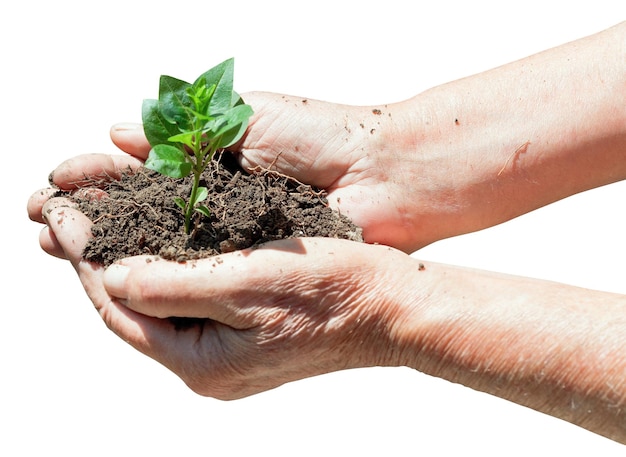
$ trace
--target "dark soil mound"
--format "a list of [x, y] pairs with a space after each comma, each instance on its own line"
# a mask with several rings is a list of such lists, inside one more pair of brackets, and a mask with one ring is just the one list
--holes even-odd
[[124, 257], [142, 254], [158, 255], [166, 259], [180, 261], [191, 260], [255, 246], [269, 241], [293, 237], [331, 237], [362, 241], [361, 230], [346, 217], [329, 208], [323, 191], [302, 184], [291, 178], [269, 171], [249, 174], [242, 170], [230, 154], [225, 154], [207, 168], [202, 185], [208, 188], [209, 198], [203, 203], [210, 209], [210, 218], [198, 214], [191, 234], [185, 234], [182, 211], [174, 202], [174, 197], [188, 198], [192, 179], [176, 180], [146, 169], [126, 174], [118, 182], [92, 177], [87, 185], [102, 187], [108, 195], [98, 198], [74, 195], [80, 209], [94, 222], [92, 230], [94, 237], [84, 250], [84, 257], [88, 260], [107, 265]]

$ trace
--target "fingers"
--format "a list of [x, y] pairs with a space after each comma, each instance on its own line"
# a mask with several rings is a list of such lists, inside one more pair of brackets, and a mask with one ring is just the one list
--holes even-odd
[[110, 135], [113, 142], [116, 146], [125, 152], [142, 160], [145, 160], [151, 148], [146, 138], [141, 124], [120, 123], [114, 125], [110, 131]]
[[53, 198], [46, 202], [43, 207], [43, 214], [50, 232], [50, 236], [54, 238], [54, 242], [58, 248], [62, 249], [65, 257], [72, 263], [76, 269], [82, 259], [82, 252], [88, 240], [91, 236], [91, 229], [92, 223], [86, 216], [75, 209], [70, 201], [64, 198]]
[[44, 205], [57, 191], [57, 189], [47, 188], [45, 189], [41, 189], [36, 192], [32, 194], [27, 203], [27, 210], [29, 218], [34, 221], [41, 223], [45, 223], [43, 216], [42, 211]]
[[140, 125], [132, 124], [117, 124], [111, 128], [111, 136], [116, 145], [131, 155], [84, 154], [67, 160], [60, 164], [50, 175], [49, 180], [52, 185], [58, 187], [58, 189], [50, 188], [37, 190], [28, 200], [27, 207], [29, 218], [36, 222], [44, 223], [41, 211], [44, 203], [60, 189], [68, 191], [86, 187], [97, 187], [99, 178], [105, 181], [119, 178], [124, 171], [134, 170], [142, 166], [149, 150], [149, 146]]
[[71, 190], [86, 186], [95, 187], [98, 179], [106, 180], [119, 179], [123, 171], [134, 170], [142, 166], [143, 162], [135, 157], [126, 155], [89, 154], [85, 154], [74, 157], [63, 162], [51, 173], [50, 182], [61, 189], [66, 190]]
[[[254, 111], [245, 136], [233, 149], [242, 167], [247, 170], [270, 169], [286, 174], [302, 182], [326, 189], [332, 186], [349, 168], [354, 159], [354, 148], [363, 149], [362, 129], [357, 127], [360, 118], [356, 117], [356, 108], [309, 99], [272, 93], [253, 92], [241, 95]], [[346, 130], [352, 130], [353, 134], [346, 136]], [[355, 127], [347, 125], [354, 123]]]
[[[284, 267], [293, 270], [303, 268], [306, 264], [303, 244], [298, 240], [286, 240], [273, 243], [268, 247], [235, 252], [208, 259], [183, 263], [169, 262], [150, 257], [141, 256], [126, 259], [108, 268], [104, 275], [104, 284], [110, 294], [123, 299], [125, 304], [135, 311], [161, 318], [175, 316], [209, 318], [239, 329], [250, 328], [258, 323], [242, 310], [248, 306], [261, 306], [265, 301], [268, 305], [273, 305], [272, 299], [277, 299], [276, 295], [287, 294], [292, 287], [284, 281], [286, 274]], [[281, 291], [274, 290], [274, 284], [269, 284], [267, 279], [276, 280], [283, 268]]]
[[82, 186], [97, 186], [99, 178], [105, 181], [119, 178], [122, 172], [139, 168], [143, 164], [140, 160], [134, 157], [122, 155], [116, 156], [101, 154], [89, 154], [78, 156], [67, 160], [60, 164], [50, 175], [50, 183], [58, 188], [41, 189], [32, 194], [27, 203], [27, 210], [29, 218], [36, 222], [45, 223], [42, 213], [42, 209], [45, 203], [60, 190], [69, 191], [80, 189], [79, 192], [90, 193], [92, 197], [98, 198], [104, 194], [93, 188], [86, 188]]
[[51, 183], [62, 189], [74, 189], [85, 184], [85, 177], [97, 177], [119, 179], [121, 173], [127, 170], [133, 170], [141, 167], [150, 150], [150, 146], [145, 137], [141, 124], [129, 124], [124, 123], [114, 125], [110, 131], [112, 142], [129, 155], [84, 154], [67, 160], [58, 166], [50, 176]]
[[[169, 320], [156, 318], [136, 312], [111, 297], [103, 286], [103, 266], [82, 260], [82, 252], [90, 237], [91, 223], [87, 217], [74, 208], [59, 206], [51, 209], [46, 213], [50, 230], [65, 255], [74, 267], [84, 288], [102, 319], [110, 330], [137, 350], [167, 367], [198, 393], [226, 398], [233, 398], [233, 391], [231, 360], [225, 353], [235, 351], [238, 346], [223, 348], [227, 341], [233, 338], [233, 330], [216, 323], [208, 323], [202, 327], [179, 331]], [[250, 387], [252, 383], [246, 382], [244, 386], [237, 390], [237, 397], [264, 389]]]
[[129, 169], [133, 170], [141, 167], [151, 148], [145, 137], [141, 124], [115, 124], [110, 131], [111, 139], [117, 146], [129, 155], [84, 154], [67, 160], [58, 166], [50, 176], [50, 182], [62, 189], [69, 190], [84, 186], [86, 177], [97, 177], [119, 179], [121, 173]]
[[139, 257], [129, 258], [109, 267], [104, 274], [104, 285], [110, 294], [124, 300], [125, 304], [134, 311], [161, 318], [175, 316], [209, 318], [238, 329], [251, 328], [262, 324], [263, 319], [268, 320], [267, 312], [274, 310], [278, 315], [292, 306], [298, 306], [314, 308], [327, 301], [330, 294], [339, 293], [349, 295], [348, 291], [358, 287], [351, 279], [372, 254], [372, 250], [389, 249], [385, 247], [364, 245], [343, 240], [305, 238], [284, 240], [270, 243], [259, 248], [230, 253], [207, 259], [183, 263], [169, 262], [149, 257]]
[[[386, 323], [394, 313], [396, 296], [394, 275], [403, 270], [402, 261], [412, 262], [409, 257], [390, 248], [335, 239], [303, 238], [273, 242], [261, 247], [182, 264], [145, 256], [129, 258], [109, 267], [102, 277], [108, 294], [123, 299], [129, 310], [161, 318], [172, 316], [207, 318], [197, 327], [179, 331], [168, 345], [160, 345], [160, 351], [153, 352], [155, 357], [167, 361], [192, 389], [199, 393], [220, 398], [238, 398], [275, 387], [285, 382], [339, 369], [380, 363], [389, 355], [381, 349], [381, 341], [386, 339]], [[178, 357], [172, 352], [177, 343], [190, 336], [198, 338], [179, 348]]]
[[180, 368], [176, 365], [183, 362], [185, 352], [197, 337], [191, 332], [175, 340], [176, 332], [171, 323], [136, 313], [109, 296], [102, 283], [103, 266], [85, 261], [82, 257], [83, 250], [91, 236], [91, 221], [76, 209], [63, 205], [59, 199], [52, 199], [44, 206], [49, 229], [49, 237], [54, 240], [55, 249], [72, 263], [86, 292], [108, 328], [139, 351], [155, 359], [174, 371]]
[[39, 237], [39, 242], [41, 247], [46, 253], [55, 257], [67, 260], [64, 251], [62, 247], [59, 243], [54, 234], [49, 228], [50, 227], [45, 226], [41, 231]]
[[[58, 258], [67, 259], [63, 246], [61, 245], [54, 232], [49, 226], [45, 226], [40, 233], [39, 238], [39, 242], [42, 249], [48, 254]], [[40, 218], [39, 222], [47, 222], [49, 214], [54, 210], [60, 208], [71, 208], [76, 205], [69, 199], [61, 197], [57, 197], [42, 201], [36, 201], [33, 206], [41, 205], [38, 212]], [[32, 198], [36, 200], [40, 199], [49, 192], [36, 192]], [[47, 191], [53, 190], [51, 189], [44, 189]]]

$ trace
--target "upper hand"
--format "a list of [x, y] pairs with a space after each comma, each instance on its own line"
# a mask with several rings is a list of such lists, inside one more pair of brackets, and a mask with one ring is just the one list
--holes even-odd
[[[330, 206], [347, 216], [363, 229], [365, 242], [385, 244], [409, 252], [432, 241], [432, 231], [428, 233], [419, 222], [422, 187], [429, 180], [418, 180], [407, 163], [406, 149], [411, 145], [410, 134], [414, 130], [403, 125], [405, 121], [401, 104], [389, 105], [380, 108], [349, 106], [266, 93], [250, 93], [243, 96], [255, 111], [245, 136], [232, 149], [243, 167], [248, 170], [271, 169], [327, 191]], [[52, 183], [63, 189], [70, 189], [86, 175], [104, 174], [116, 178], [122, 169], [139, 167], [147, 156], [150, 149], [141, 127], [122, 124], [112, 128], [111, 137], [114, 143], [129, 155], [84, 155], [73, 158], [61, 164], [52, 174]], [[44, 190], [44, 195], [37, 195], [28, 205], [31, 218], [41, 221], [41, 206], [48, 196]], [[51, 251], [48, 240], [43, 240], [44, 249]]]

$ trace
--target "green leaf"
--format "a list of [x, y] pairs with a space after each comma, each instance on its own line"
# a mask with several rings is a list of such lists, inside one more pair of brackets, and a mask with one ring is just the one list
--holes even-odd
[[210, 136], [219, 138], [215, 147], [218, 148], [225, 148], [233, 144], [239, 140], [245, 132], [248, 125], [249, 118], [253, 113], [252, 109], [249, 105], [241, 104], [232, 108], [216, 119], [207, 123], [210, 129]]
[[176, 124], [181, 131], [192, 128], [193, 122], [193, 117], [189, 111], [193, 106], [191, 99], [186, 91], [191, 85], [184, 81], [163, 74], [160, 79], [159, 90], [159, 110], [162, 116], [168, 121]]
[[194, 171], [192, 190], [189, 203], [179, 196], [173, 200], [183, 210], [185, 217], [185, 230], [190, 233], [191, 217], [194, 211], [209, 216], [210, 212], [206, 205], [197, 204], [207, 199], [208, 189], [199, 185], [201, 173], [211, 159], [216, 150], [230, 146], [238, 141], [245, 132], [253, 111], [233, 89], [234, 59], [228, 59], [204, 73], [193, 84], [165, 75], [160, 77], [159, 100], [145, 100], [142, 109], [142, 117], [146, 136], [152, 148], [145, 163], [146, 167], [173, 178], [184, 178]]
[[194, 207], [198, 202], [200, 202], [204, 200], [208, 197], [208, 191], [206, 187], [198, 187], [196, 196], [195, 201], [191, 202], [191, 203]]
[[177, 206], [184, 211], [186, 210], [186, 203], [184, 199], [180, 197], [174, 197], [174, 201]]
[[176, 125], [166, 120], [160, 113], [158, 100], [147, 99], [143, 101], [142, 110], [142, 119], [144, 132], [149, 143], [153, 146], [160, 144], [168, 144], [170, 137], [179, 133], [180, 132]]
[[217, 113], [224, 112], [232, 107], [233, 91], [234, 59], [230, 58], [212, 68], [197, 78], [194, 85], [204, 80], [204, 84], [208, 86], [215, 85], [215, 89], [210, 101], [208, 108], [210, 113]]
[[207, 217], [210, 217], [210, 212], [209, 208], [203, 205], [196, 207], [195, 210], [196, 211], [202, 214]]
[[209, 118], [209, 106], [213, 95], [216, 88], [216, 84], [207, 85], [205, 78], [199, 78], [191, 87], [187, 89], [187, 93], [192, 101], [195, 108], [193, 114], [201, 118]]
[[174, 146], [163, 144], [158, 144], [152, 148], [144, 165], [145, 167], [158, 172], [164, 175], [174, 178], [182, 178], [186, 176], [191, 172], [192, 164], [188, 162], [186, 153]]
[[202, 134], [202, 131], [195, 131], [191, 132], [185, 132], [174, 135], [168, 138], [168, 141], [172, 143], [180, 143], [184, 144], [193, 149], [194, 145], [194, 139], [197, 135]]
[[241, 97], [237, 92], [233, 91], [232, 94], [231, 102], [231, 106], [235, 106], [240, 105], [245, 103], [243, 99]]

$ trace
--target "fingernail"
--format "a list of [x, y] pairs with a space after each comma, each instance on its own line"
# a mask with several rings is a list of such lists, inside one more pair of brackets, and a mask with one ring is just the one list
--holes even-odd
[[103, 283], [108, 293], [113, 296], [122, 299], [127, 299], [126, 285], [126, 281], [129, 272], [129, 268], [120, 264], [113, 264], [106, 269], [103, 275]]
[[113, 125], [112, 130], [120, 132], [121, 131], [137, 130], [138, 129], [142, 127], [142, 124], [134, 123], [120, 123]]

